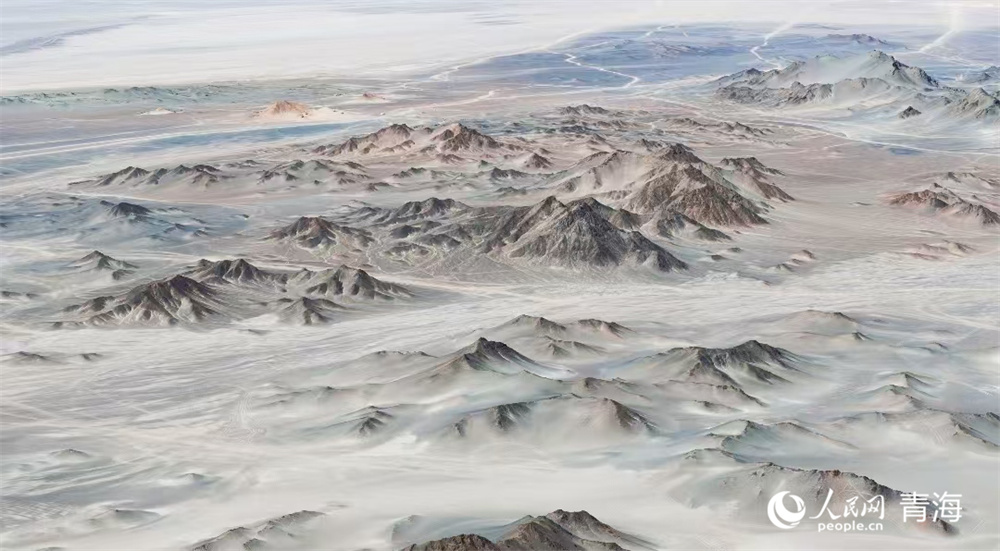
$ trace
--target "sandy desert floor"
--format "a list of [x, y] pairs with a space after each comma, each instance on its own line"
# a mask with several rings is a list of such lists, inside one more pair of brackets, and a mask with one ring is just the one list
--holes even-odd
[[[4, 549], [291, 549], [996, 549], [1000, 543], [1000, 334], [998, 74], [990, 76], [980, 47], [996, 34], [970, 32], [924, 51], [939, 34], [917, 27], [788, 26], [687, 25], [628, 26], [561, 39], [539, 32], [517, 53], [472, 52], [436, 67], [339, 77], [46, 90], [13, 53], [3, 71], [25, 81], [4, 91], [0, 223], [2, 275], [2, 542]], [[880, 528], [865, 532], [823, 532], [821, 511], [830, 490], [830, 511], [842, 511], [851, 497], [884, 499]], [[801, 498], [809, 517], [786, 531], [768, 521], [770, 498], [782, 490]], [[904, 493], [961, 494], [959, 519], [939, 503], [919, 507], [931, 521], [904, 521]]]

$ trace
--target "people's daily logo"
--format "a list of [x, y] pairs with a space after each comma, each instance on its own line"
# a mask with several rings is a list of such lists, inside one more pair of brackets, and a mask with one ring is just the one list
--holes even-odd
[[[816, 525], [818, 532], [831, 531], [845, 532], [868, 531], [882, 531], [885, 517], [885, 496], [880, 494], [870, 496], [850, 495], [841, 500], [834, 500], [834, 491], [831, 487], [827, 493], [825, 500], [819, 512], [807, 518], [817, 521]], [[911, 521], [936, 523], [940, 521], [951, 523], [958, 521], [962, 517], [961, 495], [946, 492], [933, 494], [901, 493], [899, 503], [902, 507], [903, 523]], [[780, 491], [772, 496], [767, 505], [767, 516], [771, 523], [779, 529], [788, 530], [797, 527], [807, 515], [805, 500], [787, 491]]]
[[[770, 500], [767, 507], [768, 518], [774, 526], [783, 529], [790, 529], [798, 525], [806, 514], [804, 501], [799, 497], [787, 491], [782, 491], [774, 495]], [[785, 507], [785, 500], [786, 495], [794, 505], [792, 510]]]

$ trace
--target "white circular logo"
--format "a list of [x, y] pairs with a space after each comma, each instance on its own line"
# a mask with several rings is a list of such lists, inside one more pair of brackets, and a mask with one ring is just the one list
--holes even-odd
[[[805, 510], [804, 501], [799, 497], [786, 491], [782, 491], [774, 495], [770, 500], [768, 504], [767, 511], [768, 517], [773, 525], [781, 529], [791, 529], [798, 525], [805, 515]], [[789, 511], [785, 506], [783, 501], [787, 494], [794, 502], [796, 511]]]

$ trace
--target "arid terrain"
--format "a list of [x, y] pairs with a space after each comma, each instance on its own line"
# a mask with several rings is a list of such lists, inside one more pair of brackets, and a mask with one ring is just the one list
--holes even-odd
[[[2, 547], [13, 550], [356, 550], [995, 549], [1000, 545], [1000, 164], [1000, 59], [984, 58], [997, 30], [967, 31], [937, 43], [939, 31], [909, 26], [727, 25], [638, 25], [577, 35], [540, 47], [390, 75], [50, 89], [26, 71], [2, 97], [3, 138], [0, 225], [2, 361]], [[820, 509], [843, 512], [852, 496], [885, 500], [877, 532], [818, 532]], [[786, 531], [768, 521], [770, 499], [781, 490], [800, 497], [809, 516]], [[926, 521], [904, 520], [905, 494], [961, 494], [960, 519], [935, 502], [918, 506]], [[60, 46], [38, 41], [7, 52], [13, 67]]]

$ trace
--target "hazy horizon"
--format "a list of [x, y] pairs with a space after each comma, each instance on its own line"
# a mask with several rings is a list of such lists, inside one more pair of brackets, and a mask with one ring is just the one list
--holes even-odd
[[871, 29], [879, 25], [922, 27], [937, 38], [958, 30], [968, 30], [999, 25], [983, 15], [996, 10], [997, 2], [964, 1], [952, 2], [840, 1], [800, 3], [782, 0], [750, 3], [732, 0], [706, 2], [637, 0], [621, 4], [598, 1], [581, 2], [460, 2], [433, 0], [418, 2], [366, 2], [270, 1], [213, 3], [210, 9], [197, 2], [156, 0], [145, 2], [4, 2], [0, 64], [4, 67], [3, 93], [28, 90], [197, 83], [252, 79], [325, 77], [330, 78], [385, 77], [500, 54], [540, 48], [558, 41], [604, 30], [623, 30], [638, 26], [715, 22], [751, 24], [760, 28], [762, 37], [787, 30], [793, 25], [834, 24]]

